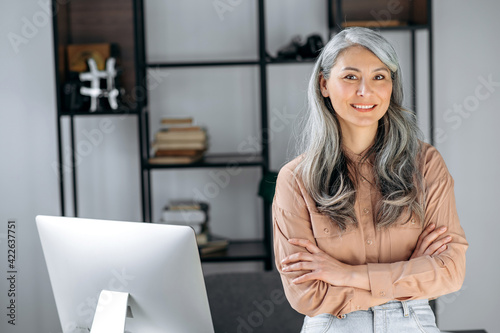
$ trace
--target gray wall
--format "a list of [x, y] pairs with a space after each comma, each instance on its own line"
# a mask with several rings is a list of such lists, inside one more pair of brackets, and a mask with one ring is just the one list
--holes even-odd
[[455, 189], [458, 211], [470, 245], [467, 255], [467, 274], [462, 290], [454, 294], [443, 297], [440, 301], [442, 323], [444, 328], [487, 328], [489, 332], [497, 332], [500, 320], [495, 313], [500, 307], [500, 286], [497, 281], [500, 273], [497, 257], [500, 251], [496, 245], [496, 236], [500, 231], [500, 226], [496, 212], [500, 183], [497, 168], [500, 158], [498, 125], [500, 121], [498, 109], [500, 102], [500, 67], [498, 61], [500, 46], [498, 39], [500, 23], [494, 16], [500, 12], [500, 3], [496, 1], [435, 1], [436, 28], [435, 41], [436, 93], [437, 127], [441, 129], [436, 137], [436, 146], [441, 152], [455, 181]]
[[[493, 106], [500, 104], [500, 70], [496, 62], [500, 47], [496, 35], [500, 25], [494, 16], [500, 9], [500, 3], [492, 1], [443, 0], [435, 2], [435, 105], [437, 124], [436, 145], [443, 155], [455, 180], [458, 211], [471, 246], [468, 255], [468, 271], [462, 291], [441, 298], [439, 302], [440, 324], [445, 329], [486, 328], [492, 333], [498, 324], [494, 310], [499, 309], [500, 286], [494, 282], [500, 272], [497, 265], [484, 266], [484, 259], [500, 254], [493, 244], [495, 235], [499, 232], [494, 213], [499, 183], [495, 167], [500, 158], [494, 142], [500, 139], [495, 126], [499, 118]], [[0, 113], [0, 151], [3, 158], [0, 164], [0, 248], [6, 258], [6, 220], [17, 219], [18, 275], [17, 326], [9, 326], [1, 306], [0, 332], [56, 332], [60, 330], [34, 222], [36, 214], [60, 214], [57, 176], [52, 167], [57, 158], [51, 27], [44, 19], [44, 11], [37, 0], [19, 2], [2, 1], [0, 8], [1, 35], [0, 44], [0, 98], [3, 107]], [[237, 151], [238, 145], [258, 137], [258, 71], [252, 67], [235, 68], [165, 70], [161, 85], [151, 92], [152, 133], [158, 128], [158, 121], [162, 114], [192, 114], [198, 123], [207, 126], [211, 135], [210, 152]], [[257, 31], [254, 1], [242, 2], [219, 16], [210, 1], [152, 1], [147, 2], [149, 60], [210, 59], [256, 59]], [[103, 118], [85, 118], [77, 122], [77, 143], [91, 142], [92, 149], [83, 153], [79, 162], [80, 216], [140, 221], [140, 190], [136, 122], [134, 117], [107, 117], [113, 130], [94, 143], [85, 133], [95, 133]], [[271, 168], [278, 169], [294, 154], [291, 140], [296, 133], [296, 120], [305, 110], [305, 91], [312, 64], [269, 66], [269, 117], [279, 124], [272, 132], [271, 151]], [[229, 186], [221, 188], [211, 201], [213, 228], [219, 234], [237, 238], [258, 238], [263, 231], [259, 222], [262, 206], [255, 196], [260, 173], [254, 169], [244, 169], [239, 175], [231, 177]], [[324, 1], [274, 0], [267, 3], [268, 50], [272, 55], [293, 36], [320, 32], [325, 40], [327, 20]], [[157, 217], [166, 200], [175, 196], [189, 197], [214, 180], [219, 170], [157, 171], [153, 173], [154, 212]], [[397, 46], [402, 63], [407, 92], [411, 90], [407, 33], [385, 34]], [[10, 32], [22, 36], [25, 20], [38, 24], [16, 51], [9, 40]], [[259, 265], [204, 265], [205, 272], [260, 269]], [[424, 47], [418, 58], [418, 90], [425, 91], [426, 53]], [[419, 98], [418, 111], [424, 132], [428, 133], [425, 92]], [[0, 281], [0, 299], [6, 299], [7, 281], [3, 277]], [[418, 33], [418, 43], [425, 47], [426, 33]], [[184, 34], [182, 38], [172, 31], [174, 26]], [[5, 258], [0, 264], [3, 272], [7, 271]], [[484, 80], [495, 82], [485, 86]]]

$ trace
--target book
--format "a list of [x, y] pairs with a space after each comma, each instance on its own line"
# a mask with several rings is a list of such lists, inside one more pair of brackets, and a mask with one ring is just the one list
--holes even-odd
[[[208, 230], [208, 213], [209, 205], [205, 202], [188, 199], [178, 199], [176, 200], [171, 200], [163, 209], [161, 218], [159, 222], [161, 223], [177, 225], [184, 225], [192, 227], [197, 235], [200, 234], [207, 234]], [[204, 238], [198, 241], [205, 243], [208, 239], [206, 235]]]
[[152, 145], [153, 152], [157, 151], [158, 150], [203, 150], [207, 148], [206, 141], [199, 141], [201, 142], [196, 141], [190, 142], [192, 141], [182, 142], [176, 141], [174, 142], [154, 142]]
[[201, 255], [205, 255], [224, 251], [228, 248], [229, 242], [230, 241], [224, 240], [219, 240], [217, 241], [210, 241], [205, 244], [206, 245], [199, 246], [199, 251]]
[[206, 222], [206, 214], [203, 210], [189, 209], [178, 209], [174, 210], [168, 209], [162, 210], [162, 221], [167, 223], [182, 224], [190, 225], [191, 224], [198, 224]]
[[188, 156], [167, 156], [153, 157], [148, 160], [150, 164], [187, 164], [196, 162], [202, 159], [203, 158], [203, 154], [198, 154], [200, 155]]
[[172, 131], [195, 131], [204, 130], [204, 128], [200, 126], [192, 126], [190, 125], [178, 124], [175, 126], [170, 126], [167, 124], [163, 124], [165, 125], [161, 125], [161, 129], [159, 130]]
[[174, 131], [170, 130], [160, 130], [155, 135], [155, 142], [157, 143], [180, 142], [184, 141], [195, 142], [202, 142], [206, 141], [207, 137], [206, 132], [202, 130], [189, 130], [185, 131], [175, 130]]
[[209, 207], [208, 203], [200, 201], [188, 199], [178, 199], [176, 200], [170, 200], [168, 204], [164, 207], [164, 210], [199, 210], [208, 211]]
[[215, 236], [206, 232], [204, 232], [197, 236], [197, 242], [199, 251], [201, 255], [205, 255], [223, 251], [227, 249], [229, 245], [229, 241], [221, 237]]
[[193, 123], [193, 119], [192, 117], [188, 117], [181, 116], [177, 117], [162, 117], [161, 120], [161, 124], [166, 125], [190, 125]]
[[158, 149], [160, 150], [155, 150], [154, 155], [155, 157], [170, 156], [194, 156], [200, 154], [202, 154], [207, 150], [203, 149], [184, 149], [186, 150], [178, 149], [174, 150], [166, 149]]

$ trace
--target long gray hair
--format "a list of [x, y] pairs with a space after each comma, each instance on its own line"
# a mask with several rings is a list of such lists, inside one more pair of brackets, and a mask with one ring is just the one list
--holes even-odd
[[420, 144], [421, 133], [418, 128], [415, 115], [402, 107], [403, 93], [401, 72], [396, 52], [390, 43], [378, 33], [370, 29], [354, 27], [346, 29], [334, 36], [323, 48], [317, 60], [309, 82], [308, 93], [309, 114], [301, 137], [300, 150], [304, 154], [295, 171], [302, 179], [306, 189], [316, 203], [318, 211], [327, 215], [344, 231], [350, 225], [358, 226], [354, 208], [356, 193], [355, 177], [349, 174], [348, 166], [350, 162], [342, 150], [341, 128], [335, 112], [328, 97], [323, 97], [320, 87], [320, 74], [328, 81], [331, 70], [341, 52], [352, 46], [362, 46], [377, 56], [391, 70], [392, 92], [390, 104], [386, 113], [380, 120], [374, 144], [366, 154], [365, 158], [374, 155], [373, 169], [376, 184], [382, 195], [382, 199], [377, 208], [376, 226], [385, 227], [392, 225], [404, 214], [407, 222], [413, 214], [421, 223], [424, 216], [422, 182], [422, 177], [417, 164], [417, 156], [420, 151]]

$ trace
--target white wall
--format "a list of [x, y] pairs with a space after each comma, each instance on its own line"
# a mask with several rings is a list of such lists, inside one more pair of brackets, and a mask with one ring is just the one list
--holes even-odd
[[[436, 146], [441, 152], [455, 181], [455, 190], [458, 211], [470, 245], [467, 255], [467, 272], [462, 291], [442, 298], [439, 304], [443, 312], [440, 321], [444, 328], [484, 328], [491, 332], [498, 332], [499, 320], [497, 311], [500, 307], [500, 287], [498, 280], [500, 269], [497, 258], [500, 254], [496, 235], [500, 233], [500, 226], [497, 215], [500, 181], [498, 174], [498, 164], [500, 160], [500, 152], [498, 148], [500, 115], [498, 111], [500, 103], [500, 68], [498, 58], [500, 47], [498, 40], [500, 3], [496, 1], [446, 1], [435, 1], [435, 24], [436, 112], [436, 126], [442, 129], [436, 137]], [[494, 81], [491, 86], [483, 84], [483, 79]], [[461, 107], [464, 113], [458, 112]]]
[[[59, 214], [59, 197], [57, 176], [51, 168], [51, 163], [57, 160], [55, 102], [53, 72], [53, 59], [51, 43], [51, 26], [48, 21], [44, 24], [42, 11], [40, 26], [36, 30], [28, 31], [26, 43], [20, 45], [17, 54], [8, 39], [9, 32], [20, 35], [24, 18], [31, 21], [34, 14], [41, 10], [34, 1], [10, 2], [2, 1], [0, 8], [1, 35], [0, 42], [0, 99], [1, 103], [0, 120], [0, 231], [0, 331], [6, 333], [15, 332], [24, 333], [33, 332], [56, 333], [59, 326], [57, 315], [36, 229], [34, 219], [37, 214]], [[7, 323], [8, 290], [10, 285], [7, 280], [7, 222], [10, 218], [17, 221], [16, 240], [16, 325], [12, 326]]]
[[[482, 257], [495, 258], [499, 251], [494, 246], [495, 232], [499, 232], [494, 213], [497, 182], [495, 165], [499, 158], [495, 145], [498, 134], [494, 127], [499, 116], [494, 114], [494, 105], [500, 103], [498, 86], [493, 86], [489, 96], [481, 99], [474, 112], [443, 114], [455, 104], [473, 103], [480, 76], [500, 83], [500, 73], [496, 57], [500, 49], [495, 35], [500, 26], [494, 15], [499, 12], [500, 4], [490, 1], [441, 0], [435, 3], [435, 100], [437, 126], [443, 130], [436, 134], [438, 148], [442, 153], [455, 179], [458, 210], [470, 244], [467, 275], [462, 292], [440, 298], [440, 326], [447, 329], [486, 328], [492, 333], [498, 322], [494, 310], [498, 309], [500, 288], [495, 282], [500, 269], [494, 265], [484, 268]], [[2, 3], [0, 11], [1, 32], [0, 47], [0, 98], [3, 107], [0, 113], [0, 151], [3, 158], [0, 164], [0, 224], [1, 258], [6, 257], [5, 234], [7, 219], [16, 218], [18, 225], [19, 270], [18, 281], [18, 314], [16, 327], [9, 326], [2, 311], [0, 315], [0, 332], [37, 332], [50, 333], [58, 331], [57, 317], [34, 223], [35, 214], [60, 214], [57, 179], [51, 165], [57, 158], [51, 26], [41, 22], [37, 32], [15, 53], [8, 39], [9, 31], [21, 35], [24, 17], [30, 20], [43, 11], [36, 0]], [[207, 125], [211, 134], [211, 152], [235, 151], [239, 143], [258, 136], [258, 72], [250, 67], [168, 70], [164, 82], [151, 93], [151, 125], [153, 133], [162, 114], [192, 113], [200, 124]], [[147, 0], [149, 60], [212, 59], [257, 59], [257, 34], [255, 1], [243, 2], [222, 15], [218, 15], [211, 2]], [[108, 117], [114, 130], [103, 137], [79, 163], [80, 216], [131, 220], [140, 220], [140, 191], [136, 123], [133, 117]], [[277, 169], [292, 157], [293, 149], [290, 139], [296, 132], [296, 117], [305, 112], [305, 92], [312, 64], [269, 66], [269, 119], [282, 119], [271, 139], [271, 168]], [[260, 175], [257, 169], [245, 169], [240, 175], [230, 178], [231, 186], [222, 189], [211, 202], [213, 229], [220, 234], [238, 238], [259, 237], [263, 231], [259, 223], [262, 207], [254, 195]], [[266, 5], [268, 50], [272, 55], [295, 35], [307, 36], [316, 32], [327, 38], [326, 1], [269, 0]], [[157, 171], [153, 173], [154, 212], [156, 216], [168, 199], [176, 195], [187, 197], [213, 180], [215, 170]], [[400, 54], [408, 96], [410, 77], [407, 33], [387, 33], [387, 37], [394, 43]], [[85, 118], [77, 121], [77, 143], [90, 140], [84, 133], [97, 129], [102, 118]], [[204, 265], [206, 271], [255, 269], [260, 266], [242, 264], [236, 265]], [[426, 132], [426, 93], [419, 97], [418, 111]], [[425, 75], [426, 54], [424, 48], [418, 58], [420, 79]], [[7, 285], [3, 276], [0, 280], [0, 299], [5, 299]], [[426, 34], [419, 34], [419, 44], [425, 45]], [[425, 80], [418, 79], [419, 90], [425, 88]], [[182, 36], [174, 33], [173, 27], [181, 27]], [[224, 126], [224, 119], [230, 119], [231, 127]], [[6, 258], [0, 264], [4, 273]]]

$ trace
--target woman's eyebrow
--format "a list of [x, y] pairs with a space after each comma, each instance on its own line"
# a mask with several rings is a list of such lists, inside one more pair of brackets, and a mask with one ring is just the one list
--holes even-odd
[[[345, 67], [340, 70], [342, 71], [353, 71], [360, 72], [362, 71], [357, 68], [353, 67]], [[384, 67], [380, 67], [373, 70], [373, 72], [381, 71], [385, 71], [389, 73], [391, 72], [388, 69]]]

